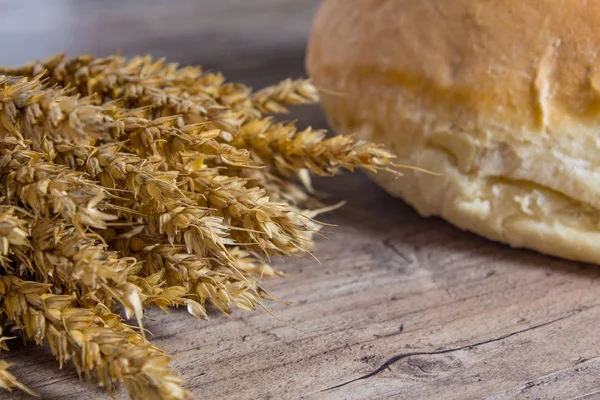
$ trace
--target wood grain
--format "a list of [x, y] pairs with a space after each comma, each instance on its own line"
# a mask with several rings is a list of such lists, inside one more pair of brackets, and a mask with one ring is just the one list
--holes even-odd
[[[597, 332], [600, 320], [600, 269], [509, 248], [460, 231], [439, 219], [421, 219], [411, 208], [384, 193], [361, 174], [318, 180], [318, 188], [331, 194], [330, 202], [346, 198], [349, 204], [323, 219], [339, 226], [326, 229], [328, 238], [321, 240], [315, 252], [322, 264], [310, 259], [273, 261], [290, 275], [267, 283], [278, 299], [296, 302], [291, 306], [274, 302], [268, 305], [280, 320], [264, 312], [234, 312], [232, 318], [213, 312], [209, 322], [194, 320], [181, 310], [168, 315], [153, 310], [146, 325], [155, 334], [154, 341], [178, 358], [174, 363], [194, 393], [205, 399], [305, 398], [318, 399], [412, 398], [433, 399], [600, 399], [600, 345]], [[232, 77], [259, 86], [287, 76], [301, 76], [304, 46], [316, 1], [297, 0], [159, 1], [104, 1], [0, 2], [0, 37], [12, 39], [0, 43], [0, 63], [12, 65], [60, 50], [106, 54], [119, 47], [125, 55], [148, 52], [186, 63], [200, 63], [224, 70]], [[0, 356], [16, 364], [13, 370], [26, 383], [42, 393], [44, 398], [105, 398], [103, 392], [79, 381], [72, 368], [60, 372], [47, 349], [13, 342], [10, 351]], [[325, 120], [314, 106], [297, 114], [302, 124], [325, 127]], [[19, 21], [34, 21], [29, 28]]]

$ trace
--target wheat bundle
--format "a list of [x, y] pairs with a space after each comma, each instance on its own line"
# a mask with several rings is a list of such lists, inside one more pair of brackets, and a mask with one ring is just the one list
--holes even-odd
[[[279, 275], [266, 261], [270, 255], [290, 255], [310, 251], [319, 224], [313, 220], [322, 204], [311, 196], [310, 175], [334, 175], [341, 169], [363, 168], [373, 171], [393, 167], [391, 154], [379, 146], [342, 135], [326, 139], [324, 131], [298, 130], [294, 123], [275, 123], [269, 114], [286, 113], [289, 105], [317, 102], [317, 90], [306, 80], [288, 80], [256, 92], [241, 84], [226, 82], [221, 74], [206, 73], [199, 67], [184, 67], [147, 57], [125, 58], [116, 56], [100, 59], [84, 55], [72, 59], [60, 55], [19, 68], [0, 70], [0, 332], [48, 345], [60, 364], [72, 361], [80, 375], [112, 391], [121, 380], [133, 399], [183, 399], [190, 395], [169, 365], [169, 356], [148, 341], [141, 328], [146, 307], [186, 307], [191, 315], [205, 319], [208, 303], [228, 314], [233, 306], [252, 311], [271, 298], [262, 285], [261, 278]], [[8, 371], [9, 364], [0, 361], [0, 388], [30, 391]], [[123, 309], [127, 318], [135, 317], [139, 329], [124, 323], [118, 309]], [[0, 336], [0, 348], [6, 351], [8, 336]]]

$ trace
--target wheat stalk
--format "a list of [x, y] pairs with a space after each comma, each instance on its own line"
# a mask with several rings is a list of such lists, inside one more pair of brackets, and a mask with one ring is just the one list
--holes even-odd
[[114, 390], [119, 380], [123, 381], [131, 397], [135, 399], [184, 399], [188, 393], [181, 386], [181, 379], [176, 377], [168, 366], [169, 358], [157, 347], [148, 343], [144, 338], [122, 322], [119, 316], [100, 306], [91, 309], [74, 306], [74, 298], [69, 295], [55, 295], [48, 293], [49, 285], [41, 283], [24, 281], [12, 276], [0, 276], [1, 309], [18, 328], [22, 328], [23, 335], [39, 343], [48, 342], [51, 350], [61, 365], [71, 360], [78, 372], [88, 379], [95, 379], [101, 387], [106, 387], [110, 391]]
[[0, 193], [6, 203], [19, 205], [36, 215], [47, 216], [54, 214], [61, 215], [67, 223], [74, 225], [82, 235], [85, 228], [90, 227], [105, 229], [107, 222], [117, 219], [115, 215], [100, 210], [110, 208], [109, 204], [103, 201], [107, 195], [106, 191], [92, 182], [86, 174], [52, 163], [44, 161], [44, 153], [34, 151], [28, 146], [14, 137], [0, 138], [0, 179], [4, 184], [0, 189]]
[[287, 79], [274, 86], [267, 87], [253, 94], [251, 100], [254, 106], [263, 114], [285, 114], [289, 112], [287, 105], [300, 105], [317, 103], [319, 99], [318, 92], [309, 80], [300, 79], [296, 80]]
[[299, 132], [294, 123], [273, 123], [270, 117], [253, 121], [244, 125], [232, 144], [237, 147], [249, 149], [254, 154], [264, 163], [271, 166], [276, 172], [285, 177], [289, 176], [298, 171], [306, 170], [317, 175], [334, 175], [342, 168], [349, 170], [361, 168], [373, 171], [393, 167], [392, 160], [395, 156], [380, 146], [348, 136], [340, 135], [326, 139], [326, 131], [308, 128]]

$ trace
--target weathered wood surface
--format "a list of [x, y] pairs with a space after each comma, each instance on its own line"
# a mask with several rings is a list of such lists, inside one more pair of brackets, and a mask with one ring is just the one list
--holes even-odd
[[[194, 320], [182, 311], [167, 315], [154, 311], [146, 325], [155, 334], [154, 341], [177, 357], [175, 365], [196, 395], [208, 399], [324, 398], [328, 399], [401, 398], [462, 399], [600, 399], [600, 269], [508, 248], [462, 232], [438, 219], [423, 219], [401, 202], [391, 198], [360, 174], [318, 181], [318, 187], [332, 194], [331, 202], [347, 198], [348, 205], [323, 219], [340, 226], [327, 229], [328, 240], [321, 240], [315, 252], [323, 265], [311, 259], [273, 262], [290, 275], [267, 283], [274, 295], [283, 300], [296, 302], [291, 306], [275, 303], [268, 305], [285, 324], [263, 311], [252, 313], [236, 311], [231, 318], [213, 312], [209, 322]], [[96, 1], [4, 1], [0, 3], [0, 63], [12, 65], [61, 50], [106, 54], [118, 48], [125, 54], [149, 52], [185, 63], [199, 63], [224, 70], [231, 77], [258, 86], [302, 73], [302, 54], [316, 0]], [[48, 399], [104, 398], [103, 392], [79, 381], [73, 370], [58, 371], [49, 351], [15, 342], [1, 357], [16, 364], [12, 371]], [[301, 111], [301, 123], [324, 127], [325, 121], [316, 107]]]

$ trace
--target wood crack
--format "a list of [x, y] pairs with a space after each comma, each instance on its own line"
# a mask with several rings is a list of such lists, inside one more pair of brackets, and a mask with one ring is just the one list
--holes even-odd
[[395, 336], [400, 334], [404, 332], [404, 324], [401, 324], [398, 330], [394, 332], [391, 333], [378, 335], [379, 334], [374, 334], [374, 337], [379, 338], [385, 338]]
[[427, 371], [421, 366], [415, 363], [412, 363], [409, 359], [407, 362], [408, 366], [409, 365], [419, 369], [422, 373], [428, 374], [429, 372]]
[[436, 355], [440, 355], [473, 348], [495, 342], [501, 341], [514, 336], [530, 331], [547, 326], [560, 321], [564, 320], [592, 307], [588, 307], [580, 309], [561, 317], [503, 335], [489, 339], [461, 346], [429, 352], [418, 352], [402, 353], [394, 356], [385, 361], [384, 363], [374, 370], [360, 377], [321, 390], [320, 393], [329, 391], [343, 387], [358, 381], [368, 379], [377, 375], [389, 368], [393, 364], [403, 359], [416, 356]]
[[390, 239], [384, 239], [383, 242], [384, 246], [400, 257], [403, 261], [409, 264], [413, 263], [412, 262], [408, 257], [395, 247], [394, 242]]

